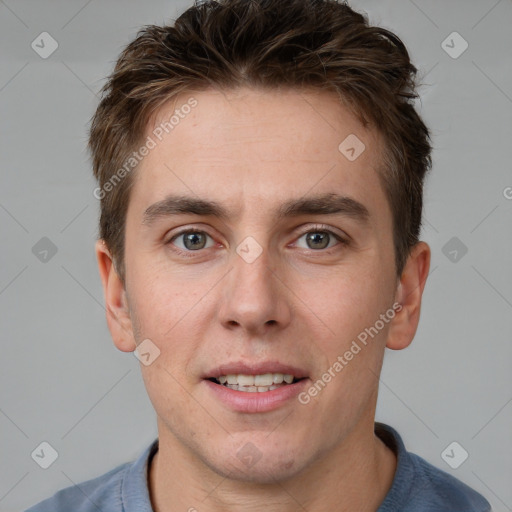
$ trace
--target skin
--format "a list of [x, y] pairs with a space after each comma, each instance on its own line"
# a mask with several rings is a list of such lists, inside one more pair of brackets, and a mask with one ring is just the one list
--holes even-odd
[[[396, 468], [396, 456], [373, 433], [380, 370], [385, 347], [396, 350], [409, 346], [415, 334], [420, 316], [421, 299], [430, 264], [430, 248], [422, 241], [413, 248], [400, 279], [395, 272], [391, 212], [377, 173], [384, 140], [369, 127], [365, 128], [331, 93], [308, 91], [260, 91], [244, 88], [233, 91], [210, 90], [193, 93], [199, 104], [145, 157], [138, 168], [127, 214], [125, 250], [126, 281], [123, 287], [105, 243], [98, 241], [96, 251], [105, 295], [108, 325], [117, 349], [130, 352], [144, 339], [149, 339], [161, 350], [158, 359], [141, 369], [147, 391], [156, 411], [160, 444], [149, 473], [150, 496], [155, 512], [194, 511], [314, 511], [376, 511], [390, 489]], [[236, 413], [214, 397], [201, 377], [209, 369], [226, 362], [275, 360], [303, 368], [314, 384], [359, 335], [397, 302], [403, 309], [306, 405], [293, 398], [275, 410], [262, 413]], [[304, 215], [276, 220], [274, 210], [288, 200], [331, 192], [356, 199], [370, 211], [367, 224], [347, 215]], [[217, 201], [231, 212], [228, 220], [190, 214], [160, 218], [150, 225], [142, 224], [144, 210], [172, 192]], [[324, 233], [318, 223], [350, 240], [346, 246], [331, 235], [327, 249], [308, 245], [306, 233]], [[365, 143], [365, 150], [355, 161], [349, 161], [337, 147], [351, 133]], [[238, 255], [235, 248], [249, 235], [262, 247], [262, 254], [250, 264]], [[171, 240], [184, 227], [204, 230], [205, 249], [187, 249], [184, 236]], [[161, 109], [148, 127], [149, 132], [193, 94], [185, 93]], [[246, 467], [236, 455], [250, 441], [262, 456], [252, 467]], [[188, 251], [190, 259], [172, 249]]]

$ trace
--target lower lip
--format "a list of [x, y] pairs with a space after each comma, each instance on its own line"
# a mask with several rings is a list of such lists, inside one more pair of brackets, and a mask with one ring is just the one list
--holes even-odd
[[274, 410], [282, 406], [290, 400], [296, 398], [299, 393], [307, 386], [309, 379], [305, 378], [297, 382], [276, 388], [276, 389], [264, 392], [248, 392], [233, 390], [227, 387], [205, 379], [204, 381], [209, 388], [218, 399], [232, 410], [237, 412], [250, 413], [260, 413]]

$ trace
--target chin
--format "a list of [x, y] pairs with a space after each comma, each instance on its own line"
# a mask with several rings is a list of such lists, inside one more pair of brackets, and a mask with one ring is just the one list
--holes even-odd
[[298, 461], [294, 455], [290, 454], [290, 450], [274, 452], [270, 452], [262, 453], [249, 441], [238, 450], [233, 453], [233, 458], [225, 459], [227, 451], [218, 455], [225, 460], [205, 460], [206, 464], [215, 472], [225, 478], [241, 482], [265, 485], [285, 481], [297, 475], [307, 465], [305, 460]]

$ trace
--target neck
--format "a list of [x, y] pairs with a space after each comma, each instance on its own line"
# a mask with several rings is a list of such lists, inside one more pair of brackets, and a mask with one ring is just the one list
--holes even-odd
[[187, 510], [191, 512], [231, 512], [238, 511], [294, 512], [298, 509], [314, 510], [320, 512], [336, 510], [342, 512], [357, 510], [363, 512], [375, 512], [384, 499], [392, 484], [397, 465], [396, 456], [374, 433], [373, 415], [362, 425], [358, 423], [340, 444], [326, 454], [320, 454], [313, 464], [290, 479], [273, 483], [254, 483], [221, 476], [200, 461], [167, 430], [159, 428], [160, 433], [167, 432], [165, 436], [159, 435], [159, 449], [152, 461], [149, 471], [149, 488], [154, 512], [174, 512]]

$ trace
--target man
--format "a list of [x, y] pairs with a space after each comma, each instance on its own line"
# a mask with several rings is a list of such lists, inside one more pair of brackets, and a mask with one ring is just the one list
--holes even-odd
[[172, 26], [147, 26], [120, 56], [92, 123], [89, 142], [101, 205], [100, 236], [96, 249], [107, 309], [107, 320], [116, 348], [128, 352], [137, 350], [146, 387], [157, 414], [159, 437], [135, 460], [90, 481], [63, 490], [29, 511], [188, 512], [241, 511], [490, 511], [489, 503], [473, 489], [407, 451], [396, 429], [374, 421], [379, 378], [385, 347], [398, 351], [410, 345], [418, 326], [422, 294], [430, 265], [430, 248], [420, 238], [423, 178], [431, 165], [429, 132], [409, 101], [415, 97], [415, 68], [398, 36], [369, 24], [346, 5], [327, 0], [227, 0], [199, 4], [187, 10]]

